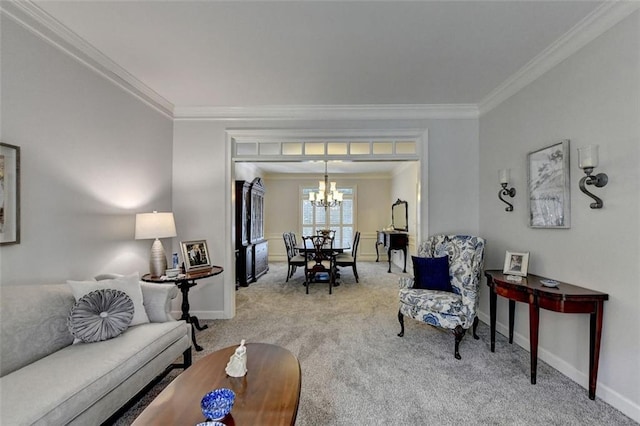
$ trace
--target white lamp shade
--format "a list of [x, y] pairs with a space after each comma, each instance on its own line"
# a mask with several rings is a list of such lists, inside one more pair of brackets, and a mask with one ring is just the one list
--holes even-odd
[[594, 168], [598, 166], [599, 159], [598, 152], [598, 145], [593, 145], [585, 147], [578, 149], [579, 159], [579, 168], [583, 169], [586, 168]]
[[501, 169], [499, 172], [499, 179], [501, 184], [505, 184], [509, 182], [510, 178], [510, 169]]
[[155, 212], [151, 213], [142, 213], [136, 214], [135, 233], [135, 239], [150, 239], [175, 237], [177, 234], [173, 213], [169, 212]]

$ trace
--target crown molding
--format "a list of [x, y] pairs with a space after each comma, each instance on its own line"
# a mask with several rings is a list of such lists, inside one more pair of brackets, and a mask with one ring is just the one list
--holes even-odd
[[425, 104], [421, 105], [307, 105], [239, 107], [174, 107], [174, 116], [176, 120], [212, 120], [235, 121], [258, 120], [372, 120], [395, 119], [472, 119], [478, 117], [478, 109], [476, 105], [468, 104], [436, 104], [430, 105]]
[[38, 6], [29, 0], [22, 0], [18, 1], [0, 1], [0, 12], [4, 14], [45, 41], [59, 49], [133, 95], [169, 118], [173, 118], [173, 104], [158, 94], [127, 71], [43, 10]]
[[480, 117], [490, 111], [515, 94], [576, 52], [622, 20], [640, 8], [640, 2], [632, 1], [619, 1], [615, 0], [605, 2], [587, 16], [561, 37], [544, 50], [479, 102], [478, 107]]

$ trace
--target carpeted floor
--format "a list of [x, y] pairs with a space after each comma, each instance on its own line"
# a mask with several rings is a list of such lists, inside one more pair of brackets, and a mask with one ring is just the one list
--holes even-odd
[[[343, 269], [341, 285], [329, 296], [327, 284], [314, 284], [306, 296], [300, 269], [288, 283], [284, 283], [286, 263], [270, 263], [270, 271], [257, 282], [237, 291], [237, 316], [230, 320], [206, 321], [210, 328], [197, 333], [198, 341], [206, 350], [194, 353], [194, 362], [217, 349], [239, 344], [240, 340], [271, 343], [285, 347], [298, 357], [302, 372], [302, 389], [296, 425], [515, 425], [632, 425], [636, 423], [598, 398], [594, 401], [588, 399], [587, 390], [539, 360], [537, 385], [530, 385], [529, 353], [498, 334], [495, 354], [489, 351], [489, 328], [481, 322], [478, 332], [481, 340], [474, 340], [469, 332], [460, 345], [461, 361], [453, 357], [453, 337], [450, 333], [407, 319], [404, 338], [398, 337], [397, 305], [398, 273], [386, 273], [386, 263], [358, 262], [360, 283], [356, 284], [350, 268]], [[144, 408], [180, 371], [170, 374], [118, 420], [117, 425], [129, 425]]]

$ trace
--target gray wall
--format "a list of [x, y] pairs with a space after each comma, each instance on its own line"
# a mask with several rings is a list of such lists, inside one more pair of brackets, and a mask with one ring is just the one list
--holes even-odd
[[0, 140], [21, 147], [21, 244], [0, 247], [0, 281], [2, 285], [63, 282], [67, 279], [85, 279], [102, 272], [147, 272], [151, 241], [134, 241], [134, 213], [171, 209], [172, 141], [172, 121], [9, 19], [1, 15], [1, 117]]
[[[636, 12], [480, 119], [480, 231], [489, 243], [485, 267], [502, 269], [506, 250], [530, 252], [529, 272], [553, 278], [608, 293], [611, 297], [604, 307], [604, 324], [597, 395], [640, 420], [640, 334], [636, 326], [640, 321], [640, 226], [639, 222], [640, 190], [640, 13]], [[563, 139], [570, 139], [571, 229], [528, 229], [526, 153]], [[540, 314], [540, 357], [584, 386], [588, 383], [589, 319], [587, 315], [567, 315], [542, 310]], [[590, 210], [591, 199], [579, 191], [578, 180], [585, 175], [578, 167], [577, 148], [591, 144], [600, 145], [600, 165], [596, 171], [608, 173], [609, 183], [605, 188], [590, 188], [604, 200], [604, 209]], [[497, 171], [502, 168], [511, 168], [513, 184], [517, 190], [513, 212], [507, 213], [497, 197], [499, 186]], [[518, 304], [516, 319], [517, 342], [528, 349], [528, 312], [524, 305]], [[507, 301], [499, 299], [498, 318], [504, 333], [508, 315]], [[486, 290], [480, 303], [484, 322], [488, 317], [488, 298]]]

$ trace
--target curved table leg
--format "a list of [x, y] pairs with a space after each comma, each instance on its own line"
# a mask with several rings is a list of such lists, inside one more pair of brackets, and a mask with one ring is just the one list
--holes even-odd
[[194, 347], [197, 351], [201, 351], [204, 349], [196, 342], [195, 331], [196, 329], [200, 331], [209, 327], [206, 325], [200, 325], [197, 317], [190, 315], [189, 311], [190, 307], [189, 302], [188, 295], [190, 287], [194, 286], [196, 285], [195, 280], [192, 284], [187, 280], [176, 282], [182, 294], [182, 302], [181, 306], [182, 314], [180, 319], [184, 320], [192, 325], [191, 329], [192, 333], [192, 342]]

